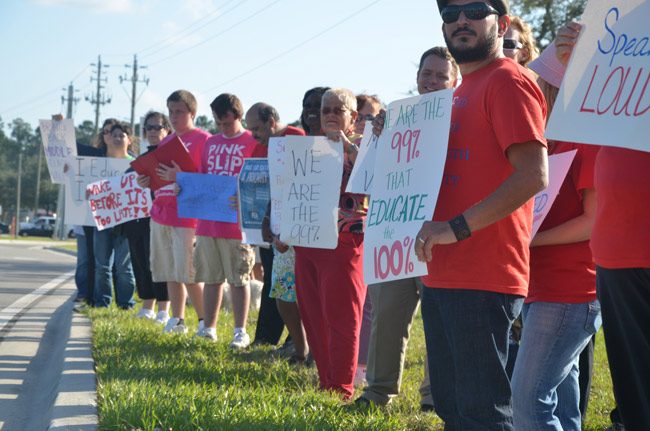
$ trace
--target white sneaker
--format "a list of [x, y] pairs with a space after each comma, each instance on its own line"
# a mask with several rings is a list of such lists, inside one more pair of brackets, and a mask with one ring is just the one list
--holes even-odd
[[166, 325], [169, 320], [169, 315], [167, 311], [159, 311], [156, 316], [154, 322], [164, 326], [165, 325]]
[[216, 328], [204, 328], [205, 329], [202, 329], [200, 335], [197, 330], [197, 336], [203, 338], [216, 342], [217, 340]]
[[151, 309], [141, 308], [136, 315], [136, 318], [154, 319], [156, 316], [155, 312]]
[[195, 334], [195, 335], [200, 337], [203, 336], [204, 331], [205, 329], [204, 320], [200, 320], [198, 324], [198, 328]]
[[170, 318], [166, 324], [163, 330], [163, 333], [171, 333], [184, 334], [188, 332], [187, 327], [183, 324], [179, 323], [179, 318]]
[[235, 332], [233, 339], [229, 346], [234, 349], [239, 350], [247, 348], [250, 344], [250, 339], [249, 335], [245, 332]]

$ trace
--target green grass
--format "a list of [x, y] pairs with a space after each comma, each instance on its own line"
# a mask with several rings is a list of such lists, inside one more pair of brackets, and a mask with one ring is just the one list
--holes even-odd
[[[342, 403], [336, 396], [316, 390], [317, 377], [315, 368], [292, 368], [282, 359], [276, 358], [269, 347], [256, 347], [244, 352], [232, 352], [227, 346], [231, 338], [232, 314], [222, 313], [218, 327], [219, 342], [215, 343], [190, 336], [162, 335], [160, 327], [151, 322], [134, 319], [134, 312], [125, 312], [112, 308], [107, 310], [91, 310], [89, 314], [93, 321], [93, 340], [98, 382], [98, 398], [100, 429], [105, 430], [335, 430], [440, 430], [442, 425], [434, 414], [419, 413], [419, 391], [425, 353], [421, 318], [415, 320], [406, 361], [402, 393], [388, 408], [359, 411], [352, 405]], [[614, 404], [604, 350], [604, 344], [601, 335], [598, 341], [591, 400], [585, 430], [604, 430], [608, 424], [608, 414]], [[188, 309], [188, 325], [191, 331], [196, 328], [196, 316]], [[256, 313], [250, 318], [249, 333], [254, 333]]]

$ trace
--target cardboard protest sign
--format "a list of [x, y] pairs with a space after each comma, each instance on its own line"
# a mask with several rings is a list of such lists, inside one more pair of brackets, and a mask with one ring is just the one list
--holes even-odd
[[198, 174], [179, 172], [176, 176], [176, 181], [181, 189], [177, 197], [178, 217], [233, 223], [237, 223], [237, 210], [231, 207], [231, 197], [236, 195], [237, 189], [237, 177], [233, 176], [205, 174]]
[[372, 122], [367, 121], [364, 128], [363, 137], [359, 145], [359, 152], [356, 159], [355, 164], [347, 184], [346, 192], [350, 193], [369, 194], [371, 189], [372, 183], [374, 176], [374, 171], [378, 137], [372, 133]]
[[544, 220], [548, 214], [559, 192], [577, 151], [574, 150], [548, 156], [549, 172], [549, 182], [547, 188], [541, 191], [535, 196], [533, 226], [531, 238], [533, 238]]
[[374, 172], [375, 178], [371, 189], [364, 243], [364, 279], [367, 284], [426, 275], [427, 265], [418, 261], [413, 250], [416, 236], [424, 222], [432, 219], [442, 179], [447, 152], [453, 94], [453, 90], [443, 90], [396, 101], [390, 104], [387, 110], [385, 127], [378, 141]]
[[269, 139], [268, 160], [269, 167], [270, 187], [271, 210], [270, 223], [272, 232], [278, 236], [280, 233], [280, 223], [282, 211], [285, 164], [285, 152], [284, 137], [273, 137]]
[[267, 159], [259, 158], [249, 158], [244, 160], [244, 163], [239, 174], [238, 181], [240, 224], [244, 239], [244, 243], [259, 245], [268, 245], [262, 238], [262, 222], [266, 212], [270, 200], [269, 168]]
[[132, 172], [122, 176], [114, 177], [91, 183], [85, 187], [89, 196], [88, 201], [97, 229], [101, 231], [132, 220], [149, 217], [152, 204], [150, 190], [141, 188], [137, 183], [137, 173]]
[[88, 184], [101, 180], [122, 175], [129, 167], [129, 160], [103, 157], [85, 157], [77, 156], [69, 162], [66, 178], [65, 209], [65, 223], [70, 224], [89, 226], [95, 226], [95, 222], [86, 195], [86, 188]]
[[650, 152], [650, 67], [650, 33], [647, 21], [650, 16], [650, 0], [624, 0], [598, 1], [590, 0], [582, 16], [583, 28], [578, 42], [574, 49], [547, 127], [546, 136], [551, 139], [582, 143], [621, 147]]
[[62, 120], [39, 120], [39, 126], [45, 155], [52, 182], [56, 184], [65, 184], [66, 175], [64, 172], [64, 165], [77, 155], [75, 130], [72, 118]]
[[343, 169], [343, 142], [333, 142], [324, 137], [286, 136], [284, 140], [285, 152], [285, 165], [280, 234], [280, 238], [285, 244], [314, 248], [335, 249], [338, 243], [338, 207]]

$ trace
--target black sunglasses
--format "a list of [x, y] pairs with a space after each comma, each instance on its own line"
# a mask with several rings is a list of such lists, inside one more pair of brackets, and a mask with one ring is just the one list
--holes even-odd
[[515, 39], [504, 39], [503, 42], [503, 49], [508, 50], [512, 50], [521, 49], [523, 46], [520, 42]]
[[482, 2], [475, 2], [463, 5], [449, 5], [442, 9], [441, 16], [444, 23], [449, 24], [458, 21], [461, 11], [468, 20], [481, 20], [492, 14], [499, 15], [499, 12], [491, 6]]
[[162, 125], [146, 125], [145, 128], [146, 131], [159, 131], [163, 129], [165, 127]]

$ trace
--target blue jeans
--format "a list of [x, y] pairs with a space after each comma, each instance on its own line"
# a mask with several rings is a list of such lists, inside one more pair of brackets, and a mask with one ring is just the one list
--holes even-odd
[[88, 291], [88, 285], [89, 279], [88, 275], [89, 267], [89, 260], [87, 244], [85, 235], [77, 234], [76, 238], [77, 246], [77, 262], [75, 274], [75, 282], [77, 289], [77, 298], [84, 299], [86, 298]]
[[[100, 231], [94, 230], [95, 278], [94, 301], [96, 307], [108, 307], [112, 299], [112, 290], [113, 280], [115, 284], [115, 293], [117, 305], [122, 308], [132, 308], [135, 303], [133, 296], [135, 289], [135, 281], [129, 251], [127, 238], [122, 235], [113, 235], [113, 229], [107, 229]], [[115, 273], [113, 278], [113, 268]]]
[[579, 431], [581, 427], [579, 376], [579, 356], [601, 324], [600, 305], [596, 299], [592, 302], [573, 304], [565, 303], [533, 302], [524, 306], [523, 313], [524, 322], [522, 338], [512, 380], [515, 429], [523, 431], [543, 430], [564, 431]]
[[445, 431], [471, 431], [486, 430], [513, 431], [511, 388], [505, 369], [508, 353], [508, 341], [510, 328], [515, 318], [520, 312], [523, 302], [523, 297], [484, 291], [456, 289], [424, 288], [422, 292], [422, 315], [424, 326], [432, 395], [436, 413], [445, 421]]

